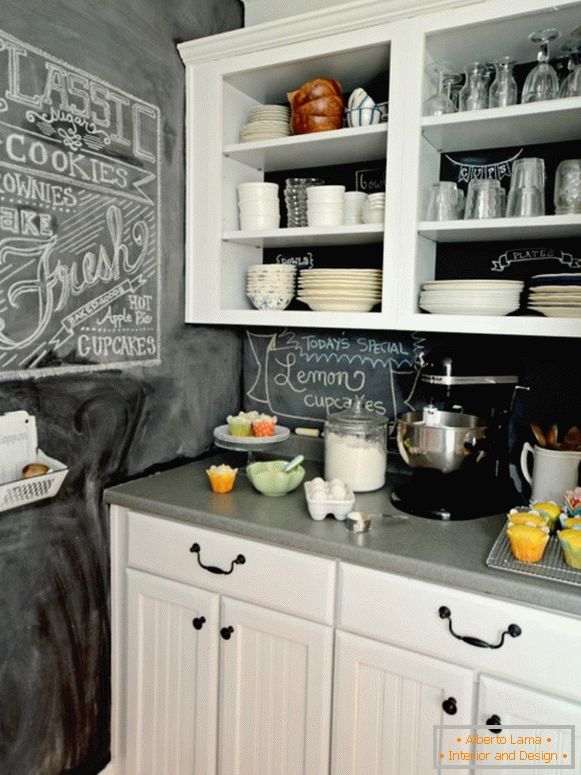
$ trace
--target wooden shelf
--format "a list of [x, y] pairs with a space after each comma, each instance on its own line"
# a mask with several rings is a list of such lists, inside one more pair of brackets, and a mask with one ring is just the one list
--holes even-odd
[[581, 120], [581, 97], [575, 97], [478, 111], [457, 113], [434, 117], [426, 117], [422, 119], [422, 134], [439, 152], [472, 150], [476, 148], [485, 148], [508, 147], [540, 143], [579, 140]]
[[225, 147], [223, 152], [226, 157], [260, 170], [273, 171], [297, 168], [326, 166], [354, 162], [364, 162], [376, 159], [385, 158], [387, 142], [387, 123], [381, 123], [376, 125], [341, 129], [263, 141], [232, 144]]
[[223, 233], [222, 239], [228, 242], [265, 248], [273, 247], [354, 245], [381, 243], [384, 235], [383, 224], [362, 224], [364, 225], [321, 228], [314, 227], [290, 228], [262, 231], [229, 231]]
[[438, 221], [423, 221], [418, 224], [418, 234], [435, 242], [445, 243], [462, 242], [482, 242], [521, 239], [564, 238], [581, 237], [581, 215], [549, 215], [535, 218], [512, 218], [476, 220]]

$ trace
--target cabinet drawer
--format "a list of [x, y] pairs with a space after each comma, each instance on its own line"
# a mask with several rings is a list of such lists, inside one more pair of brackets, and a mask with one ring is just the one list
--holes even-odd
[[[340, 563], [338, 617], [340, 627], [479, 670], [485, 670], [549, 690], [556, 693], [577, 698], [581, 695], [581, 667], [561, 657], [577, 653], [581, 644], [581, 620], [481, 595], [470, 593], [369, 569]], [[475, 646], [455, 638], [449, 631], [450, 620], [455, 633], [474, 638], [496, 645], [511, 623], [521, 627], [520, 637], [505, 635], [503, 646], [495, 649]], [[439, 610], [443, 606], [449, 608], [451, 619], [440, 619]]]
[[[233, 536], [162, 518], [129, 511], [127, 515], [127, 564], [133, 567], [274, 608], [289, 613], [330, 624], [333, 618], [335, 562], [294, 551]], [[240, 555], [244, 558], [242, 562], [234, 562]], [[195, 544], [197, 551], [190, 551]]]

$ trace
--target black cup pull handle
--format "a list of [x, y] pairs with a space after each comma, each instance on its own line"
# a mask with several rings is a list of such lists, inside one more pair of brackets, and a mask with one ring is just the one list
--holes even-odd
[[190, 548], [190, 552], [197, 554], [197, 559], [199, 566], [210, 573], [228, 575], [232, 573], [235, 565], [242, 565], [247, 561], [243, 554], [239, 554], [231, 563], [230, 568], [226, 570], [216, 566], [205, 565], [200, 558], [201, 547], [198, 543], [194, 543]]
[[234, 631], [234, 629], [231, 625], [227, 627], [223, 627], [220, 629], [220, 633], [221, 637], [225, 640], [229, 640]]
[[481, 648], [500, 649], [503, 645], [507, 634], [512, 637], [515, 638], [521, 635], [522, 631], [521, 627], [516, 624], [510, 624], [506, 630], [502, 634], [499, 642], [495, 644], [490, 643], [479, 638], [471, 636], [460, 635], [453, 631], [451, 612], [449, 608], [441, 606], [438, 611], [440, 618], [448, 620], [449, 631], [455, 638], [465, 642], [470, 645]]
[[442, 707], [445, 713], [449, 715], [455, 715], [457, 712], [457, 702], [454, 697], [450, 697], [442, 702]]
[[201, 630], [203, 626], [203, 625], [206, 621], [205, 617], [201, 616], [202, 617], [197, 617], [193, 619], [192, 623], [194, 628], [197, 630]]
[[496, 714], [491, 715], [486, 721], [486, 725], [495, 725], [495, 729], [489, 726], [489, 731], [494, 734], [502, 734], [502, 728], [498, 726], [502, 723], [500, 717]]

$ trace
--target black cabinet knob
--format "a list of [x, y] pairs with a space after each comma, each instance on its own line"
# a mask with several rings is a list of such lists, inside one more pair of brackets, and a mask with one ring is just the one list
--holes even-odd
[[491, 715], [486, 721], [486, 725], [495, 725], [495, 729], [489, 726], [489, 731], [494, 734], [499, 734], [503, 731], [498, 725], [502, 724], [500, 717], [496, 714]]
[[202, 617], [197, 617], [193, 619], [192, 623], [194, 628], [197, 630], [201, 630], [203, 626], [203, 625], [206, 621], [205, 617], [201, 616]]
[[227, 626], [229, 627], [225, 627], [221, 628], [220, 633], [221, 637], [225, 640], [229, 640], [231, 636], [235, 629], [231, 626]]
[[445, 712], [449, 715], [455, 715], [457, 712], [457, 703], [455, 697], [450, 697], [442, 702], [442, 707]]

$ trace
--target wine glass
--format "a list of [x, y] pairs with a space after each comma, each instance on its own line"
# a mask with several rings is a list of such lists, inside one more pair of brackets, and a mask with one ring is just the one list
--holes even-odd
[[452, 84], [459, 81], [460, 77], [451, 63], [447, 62], [433, 62], [425, 69], [431, 80], [436, 81], [438, 85], [437, 91], [424, 101], [423, 110], [424, 115], [429, 116], [438, 116], [450, 113], [456, 112], [456, 108], [449, 95]]
[[559, 97], [572, 97], [581, 95], [581, 26], [574, 28], [570, 34], [566, 43], [561, 47], [561, 51], [569, 56], [568, 65], [569, 73], [562, 82], [559, 92]]
[[537, 58], [538, 64], [528, 73], [522, 92], [521, 103], [527, 103], [554, 99], [559, 96], [559, 83], [556, 71], [549, 63], [549, 43], [561, 34], [555, 29], [550, 28], [538, 31], [528, 35], [531, 41], [539, 44]]
[[517, 85], [513, 75], [513, 69], [516, 61], [509, 56], [505, 56], [496, 61], [495, 65], [496, 71], [496, 76], [489, 90], [489, 108], [502, 107], [517, 104]]

